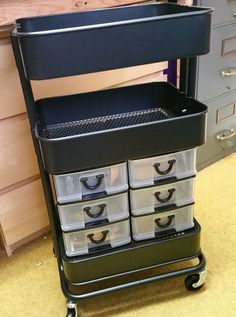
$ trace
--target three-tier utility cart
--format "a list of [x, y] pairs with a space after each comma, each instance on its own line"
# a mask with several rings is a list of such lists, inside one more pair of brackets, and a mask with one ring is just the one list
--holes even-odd
[[[187, 289], [200, 289], [206, 278], [205, 258], [200, 249], [200, 226], [193, 216], [194, 200], [195, 155], [196, 147], [205, 142], [206, 117], [207, 107], [194, 99], [196, 56], [208, 53], [210, 39], [211, 9], [183, 6], [171, 3], [151, 3], [138, 5], [68, 14], [19, 19], [11, 36], [13, 48], [24, 94], [50, 220], [55, 254], [57, 258], [62, 289], [67, 299], [68, 316], [76, 316], [76, 302], [83, 299], [172, 277], [186, 276], [185, 282]], [[30, 81], [50, 79], [175, 59], [181, 59], [180, 90], [169, 83], [156, 82], [88, 93], [34, 100]], [[198, 262], [160, 274], [141, 278], [139, 272], [196, 258]]]

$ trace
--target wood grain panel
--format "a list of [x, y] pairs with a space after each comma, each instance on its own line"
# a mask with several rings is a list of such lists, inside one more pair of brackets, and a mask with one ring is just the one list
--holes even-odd
[[25, 105], [24, 100], [17, 69], [15, 65], [15, 61], [14, 61], [12, 49], [9, 40], [0, 39], [0, 85], [1, 89], [0, 108], [0, 120], [7, 117], [12, 116], [25, 112]]
[[97, 8], [102, 8], [106, 7], [123, 5], [144, 2], [143, 0], [85, 0], [87, 1], [79, 0], [49, 0], [51, 1], [45, 0], [1, 0], [0, 5], [1, 16], [0, 17], [0, 26], [8, 25], [13, 23], [17, 18], [29, 16], [43, 15], [56, 13], [73, 12]]
[[[74, 94], [76, 93], [92, 91], [106, 88], [112, 86], [154, 73], [167, 68], [167, 62], [160, 63], [156, 63], [121, 69], [69, 77], [42, 81], [32, 81], [32, 86], [35, 98], [36, 99], [58, 95]], [[19, 78], [12, 51], [9, 41], [5, 40], [0, 40], [0, 85], [2, 88], [2, 94], [0, 100], [0, 119], [16, 115], [25, 112], [25, 105], [21, 88]]]
[[0, 222], [2, 230], [4, 237], [5, 243], [9, 246], [44, 228], [49, 226], [49, 222], [46, 207], [44, 200], [43, 193], [40, 180], [37, 180], [16, 189], [0, 196]]
[[[1, 0], [0, 7], [1, 12], [0, 21], [0, 27], [8, 25], [13, 24], [16, 19], [21, 17], [42, 15], [58, 13], [71, 12], [75, 12], [92, 9], [110, 7], [123, 5], [127, 5], [145, 2], [150, 2], [143, 0], [56, 0], [58, 1], [53, 0], [47, 1], [49, 0]], [[178, 3], [183, 4], [191, 5], [193, 0], [179, 0]]]
[[113, 87], [119, 88], [117, 87], [122, 87], [127, 86], [140, 84], [145, 83], [156, 82], [163, 81], [167, 81], [167, 75], [164, 75], [163, 72], [157, 72], [152, 74], [151, 74], [138, 78], [125, 82], [121, 84], [116, 85]]
[[34, 153], [33, 144], [31, 138], [28, 120], [26, 114], [17, 116], [8, 119], [0, 120], [0, 147], [1, 151], [0, 162], [0, 189], [11, 185], [22, 180], [33, 176], [39, 173], [36, 161], [36, 157]]
[[56, 79], [41, 81], [32, 81], [32, 86], [35, 99], [46, 97], [80, 93], [102, 89], [119, 84], [160, 71], [167, 68], [167, 62], [163, 62], [161, 63], [157, 63], [126, 68], [115, 70], [82, 75]]

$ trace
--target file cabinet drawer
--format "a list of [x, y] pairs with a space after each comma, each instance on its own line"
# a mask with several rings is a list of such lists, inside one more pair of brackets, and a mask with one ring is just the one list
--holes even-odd
[[208, 102], [207, 105], [209, 110], [208, 117], [207, 142], [197, 149], [197, 163], [200, 164], [203, 162], [210, 162], [216, 160], [229, 154], [233, 149], [236, 145], [236, 89], [233, 93], [224, 95], [219, 97], [218, 98]]
[[195, 149], [164, 155], [138, 160], [129, 160], [129, 170], [130, 186], [133, 188], [148, 186], [156, 184], [160, 184], [163, 182], [171, 182], [175, 180], [193, 176], [196, 174], [195, 165], [195, 158], [196, 152]]
[[63, 233], [63, 237], [64, 241], [65, 249], [67, 256], [72, 256], [86, 254], [93, 252], [98, 252], [105, 249], [114, 248], [126, 244], [130, 243], [131, 239], [130, 234], [130, 224], [129, 219], [105, 226], [98, 227], [87, 230], [82, 230], [73, 232]]
[[137, 241], [142, 240], [154, 238], [163, 235], [181, 231], [194, 227], [193, 216], [193, 205], [184, 207], [167, 212], [151, 214], [148, 215], [135, 217], [133, 216], [131, 221], [132, 223], [132, 233], [133, 239]]
[[89, 201], [81, 202], [76, 204], [62, 205], [58, 205], [58, 209], [61, 225], [62, 230], [67, 231], [84, 228], [93, 224], [104, 222], [109, 222], [109, 223], [127, 218], [129, 214], [128, 194], [126, 193], [115, 195]]
[[134, 190], [130, 190], [131, 207], [131, 211], [133, 215], [139, 215], [165, 210], [171, 209], [188, 204], [194, 202], [194, 178], [189, 179], [173, 183], [162, 186], [157, 186], [145, 188]]
[[76, 201], [84, 199], [93, 198], [110, 194], [121, 192], [127, 190], [128, 186], [127, 181], [127, 167], [125, 163], [115, 165], [97, 169], [89, 170], [81, 172], [67, 174], [57, 175], [53, 175], [55, 187], [57, 199], [58, 203], [64, 203]]
[[213, 25], [228, 23], [236, 21], [236, 1], [234, 0], [199, 0], [199, 5], [210, 7], [214, 8], [215, 10], [213, 13]]
[[198, 99], [203, 100], [208, 100], [220, 95], [233, 91], [236, 87], [236, 23], [218, 28], [212, 29], [212, 48], [210, 53], [206, 56], [199, 58], [199, 68], [198, 91]]

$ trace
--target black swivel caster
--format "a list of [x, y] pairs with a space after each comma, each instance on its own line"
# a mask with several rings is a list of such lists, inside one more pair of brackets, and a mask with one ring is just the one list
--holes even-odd
[[66, 306], [67, 304], [67, 313], [66, 317], [78, 317], [77, 313], [76, 304], [77, 303], [68, 300]]
[[204, 284], [207, 276], [207, 268], [204, 268], [202, 271], [197, 274], [191, 275], [186, 277], [185, 282], [186, 289], [190, 291], [196, 291], [203, 287]]

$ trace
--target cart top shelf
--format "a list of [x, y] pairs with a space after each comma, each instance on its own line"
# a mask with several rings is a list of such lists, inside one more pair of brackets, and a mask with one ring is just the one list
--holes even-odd
[[18, 19], [13, 35], [18, 37], [21, 49], [26, 78], [36, 80], [68, 76], [144, 64], [161, 61], [205, 54], [209, 51], [211, 17], [212, 9], [208, 8], [183, 6], [170, 3], [157, 3], [153, 4], [146, 4], [82, 12]]

